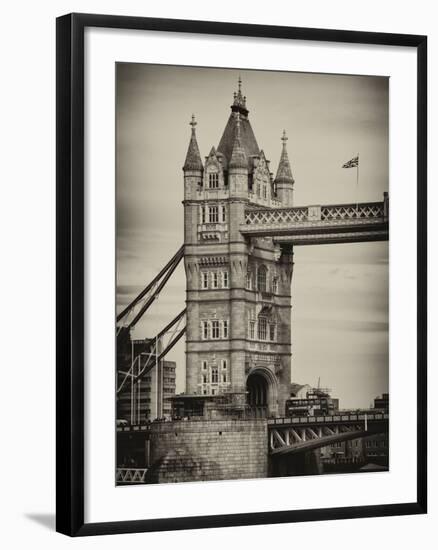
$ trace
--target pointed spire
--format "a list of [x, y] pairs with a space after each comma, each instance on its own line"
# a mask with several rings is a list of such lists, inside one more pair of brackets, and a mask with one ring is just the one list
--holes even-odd
[[236, 128], [233, 146], [232, 152], [230, 160], [229, 165], [230, 170], [235, 169], [248, 169], [248, 162], [246, 154], [241, 142], [240, 123], [240, 114], [239, 111], [236, 115]]
[[191, 129], [191, 137], [185, 161], [183, 168], [184, 171], [203, 171], [203, 166], [197, 141], [196, 136], [196, 130], [195, 130], [197, 123], [194, 114], [192, 114], [192, 118], [190, 123]]
[[278, 168], [275, 180], [276, 183], [289, 183], [293, 185], [294, 181], [287, 152], [286, 143], [288, 139], [285, 130], [284, 131], [281, 139], [282, 143], [282, 150]]

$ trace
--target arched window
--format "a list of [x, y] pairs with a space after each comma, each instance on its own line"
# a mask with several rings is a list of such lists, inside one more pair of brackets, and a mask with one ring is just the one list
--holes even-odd
[[218, 383], [219, 379], [218, 372], [218, 368], [216, 367], [212, 367], [211, 370], [211, 383], [215, 383], [214, 384]]
[[246, 287], [248, 290], [252, 290], [252, 275], [251, 271], [247, 271], [246, 280]]
[[205, 271], [203, 271], [202, 274], [202, 279], [201, 277], [202, 283], [202, 289], [208, 289], [209, 284], [208, 286], [209, 273]]
[[266, 340], [267, 338], [267, 319], [264, 317], [259, 317], [258, 320], [258, 339], [261, 340]]
[[228, 320], [224, 320], [223, 322], [222, 320], [222, 338], [227, 339], [228, 337]]
[[209, 222], [212, 223], [218, 223], [219, 219], [218, 208], [218, 206], [209, 206]]
[[257, 273], [257, 288], [259, 292], [267, 292], [267, 270], [266, 266], [262, 265], [261, 264], [258, 268]]
[[209, 188], [214, 189], [219, 187], [219, 177], [218, 173], [214, 172], [210, 172], [212, 173], [209, 173]]
[[248, 290], [252, 290], [252, 271], [248, 270], [246, 276], [246, 289]]
[[252, 340], [256, 339], [255, 338], [255, 322], [254, 320], [250, 320], [249, 323], [249, 338]]
[[276, 337], [276, 327], [275, 323], [270, 323], [269, 326], [269, 340], [271, 341], [275, 341]]
[[220, 325], [218, 320], [215, 320], [211, 321], [211, 338], [214, 339], [219, 339], [220, 337]]

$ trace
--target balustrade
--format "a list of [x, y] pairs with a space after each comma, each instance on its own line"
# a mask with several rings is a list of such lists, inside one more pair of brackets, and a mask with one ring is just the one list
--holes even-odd
[[383, 220], [385, 216], [384, 202], [375, 202], [373, 203], [367, 203], [338, 205], [316, 206], [288, 208], [262, 209], [248, 210], [245, 214], [245, 225], [274, 225], [278, 224], [299, 225], [306, 222], [324, 222], [348, 220]]

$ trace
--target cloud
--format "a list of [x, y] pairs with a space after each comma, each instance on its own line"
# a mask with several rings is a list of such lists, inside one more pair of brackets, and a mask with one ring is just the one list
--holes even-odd
[[117, 288], [117, 294], [120, 295], [130, 295], [128, 296], [134, 295], [138, 295], [141, 291], [143, 288], [142, 286], [134, 285], [118, 285]]
[[320, 318], [299, 318], [292, 321], [293, 326], [299, 325], [301, 329], [310, 329], [314, 331], [321, 330], [325, 330], [339, 332], [354, 332], [361, 333], [363, 332], [388, 333], [389, 329], [389, 323], [387, 322], [354, 320], [348, 319], [324, 319]]

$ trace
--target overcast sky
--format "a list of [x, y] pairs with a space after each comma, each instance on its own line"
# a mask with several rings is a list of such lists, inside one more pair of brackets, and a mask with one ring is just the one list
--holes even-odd
[[[239, 73], [243, 80], [242, 91], [246, 95], [250, 121], [259, 145], [271, 162], [271, 169], [275, 174], [280, 155], [282, 130], [288, 133], [288, 151], [295, 182], [295, 205], [322, 204], [382, 200], [383, 192], [388, 190], [388, 80], [382, 77], [348, 76], [125, 64], [117, 64], [117, 303], [119, 309], [128, 303], [157, 273], [183, 242], [183, 165], [190, 135], [189, 123], [192, 113], [196, 114], [198, 142], [202, 157], [206, 156], [213, 145], [217, 147], [228, 118]], [[295, 247], [295, 265], [292, 286], [292, 381], [316, 385], [319, 376], [322, 385], [330, 387], [343, 408], [369, 406], [374, 397], [388, 390], [388, 243], [362, 243], [300, 247]], [[185, 274], [181, 263], [159, 299], [136, 327], [134, 337], [152, 337], [185, 306]], [[182, 340], [167, 357], [177, 362], [177, 391], [184, 391], [184, 344]], [[360, 152], [359, 187], [356, 186], [356, 169], [341, 169], [341, 165]]]

